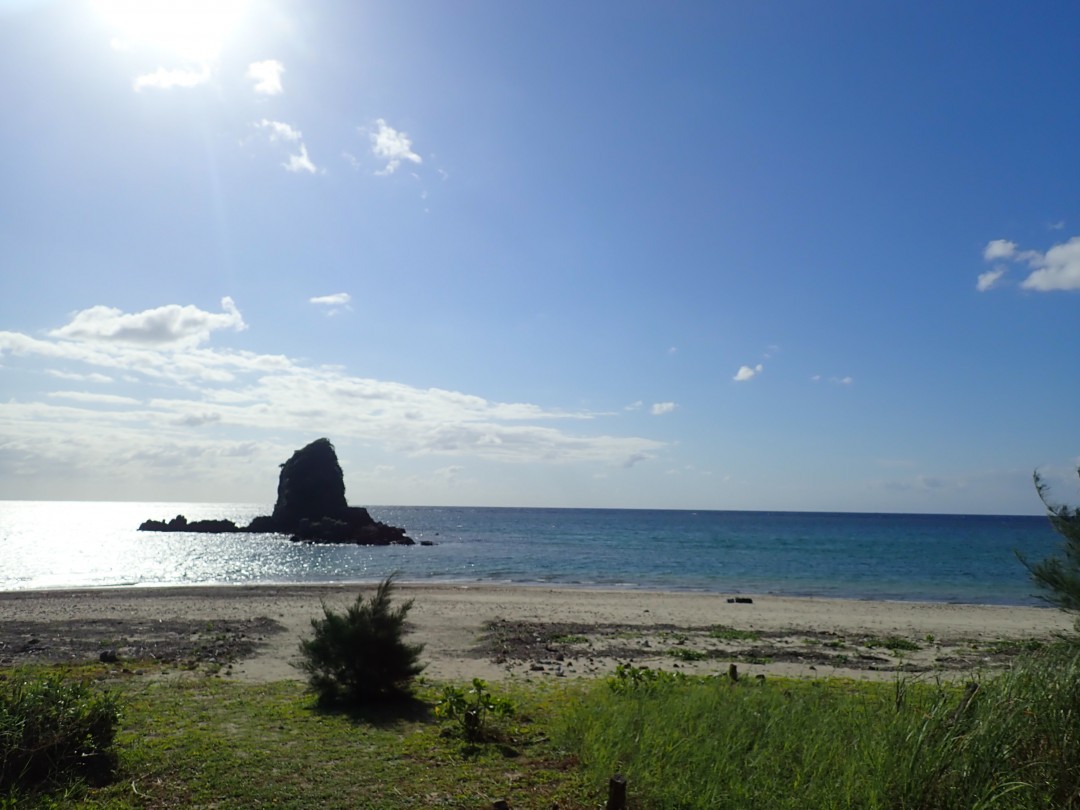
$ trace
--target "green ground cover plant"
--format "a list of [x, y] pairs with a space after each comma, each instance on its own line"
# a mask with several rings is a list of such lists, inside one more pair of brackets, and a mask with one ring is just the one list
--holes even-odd
[[115, 740], [118, 758], [114, 779], [107, 785], [84, 784], [76, 790], [31, 797], [0, 798], [0, 807], [159, 808], [213, 807], [222, 810], [257, 807], [404, 810], [419, 808], [481, 808], [505, 797], [513, 808], [582, 810], [597, 791], [583, 785], [573, 760], [550, 743], [545, 730], [562, 696], [540, 688], [505, 692], [517, 709], [507, 745], [463, 746], [458, 737], [444, 735], [445, 727], [430, 711], [442, 691], [429, 684], [418, 684], [413, 703], [368, 704], [361, 712], [325, 712], [302, 683], [243, 684], [196, 673], [168, 678], [131, 677], [114, 687], [124, 707], [122, 726]]
[[96, 688], [85, 680], [72, 678], [62, 670], [44, 671], [17, 669], [0, 675], [0, 790], [17, 793], [62, 786], [72, 780], [99, 781], [108, 777], [114, 762], [113, 744], [119, 718], [119, 703], [114, 693]]
[[761, 637], [761, 633], [757, 631], [742, 630], [726, 625], [716, 625], [710, 629], [709, 636], [715, 639], [729, 641], [758, 641]]
[[495, 695], [490, 691], [486, 682], [478, 678], [474, 678], [470, 688], [465, 689], [452, 685], [443, 686], [441, 699], [434, 706], [435, 716], [453, 723], [464, 739], [472, 743], [481, 743], [497, 737], [492, 723], [505, 718], [513, 717], [515, 713], [515, 705], [509, 699]]
[[579, 757], [589, 781], [596, 782], [617, 771], [626, 775], [641, 807], [722, 808], [1060, 808], [1080, 808], [1080, 658], [1073, 650], [1032, 655], [1011, 672], [965, 686], [902, 680], [891, 683], [854, 683], [840, 680], [747, 682], [718, 678], [678, 678], [627, 669], [607, 681], [584, 686], [582, 696], [557, 718], [556, 738]]
[[[881, 808], [889, 810], [971, 808], [1080, 808], [1080, 653], [1066, 645], [1052, 645], [1023, 659], [1012, 671], [960, 685], [902, 679], [874, 684], [834, 679], [809, 681], [732, 679], [621, 665], [610, 678], [593, 681], [499, 685], [497, 698], [487, 686], [418, 683], [412, 702], [369, 703], [360, 711], [326, 712], [302, 683], [244, 684], [198, 673], [129, 675], [106, 690], [123, 709], [115, 740], [117, 763], [111, 784], [85, 784], [50, 794], [10, 791], [0, 796], [0, 807], [160, 808], [282, 806], [296, 808], [479, 808], [505, 798], [513, 809], [599, 807], [608, 778], [617, 771], [628, 776], [632, 808]], [[458, 727], [471, 705], [493, 706], [500, 700], [514, 707], [512, 718], [488, 707], [482, 733], [473, 744]], [[459, 698], [456, 712], [437, 717], [447, 697]]]

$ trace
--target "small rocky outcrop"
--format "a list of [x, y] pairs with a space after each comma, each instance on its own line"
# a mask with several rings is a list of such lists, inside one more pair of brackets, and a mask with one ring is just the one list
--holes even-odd
[[139, 526], [139, 531], [188, 532], [219, 533], [236, 532], [240, 530], [233, 521], [226, 519], [217, 519], [188, 521], [184, 515], [178, 515], [167, 522], [154, 520], [148, 520]]
[[239, 527], [230, 520], [211, 520], [189, 521], [181, 514], [168, 521], [147, 520], [138, 527], [140, 531], [224, 533], [231, 532], [290, 534], [293, 541], [312, 543], [338, 543], [368, 545], [413, 545], [414, 541], [406, 535], [405, 530], [374, 520], [364, 507], [349, 507], [346, 500], [343, 476], [332, 442], [323, 437], [294, 453], [281, 467], [276, 502], [272, 515], [255, 517], [247, 526]]

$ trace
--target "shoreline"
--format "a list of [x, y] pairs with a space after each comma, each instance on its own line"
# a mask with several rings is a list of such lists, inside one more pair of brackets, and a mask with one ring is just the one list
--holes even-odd
[[[421, 589], [468, 588], [517, 589], [529, 590], [538, 589], [573, 592], [588, 591], [633, 594], [682, 594], [725, 598], [748, 597], [755, 599], [788, 599], [825, 602], [877, 603], [907, 605], [937, 605], [961, 607], [994, 607], [1043, 610], [1058, 610], [1032, 595], [1026, 602], [984, 602], [946, 601], [895, 596], [851, 596], [799, 592], [723, 590], [697, 587], [661, 587], [653, 584], [493, 580], [477, 579], [416, 580], [395, 579], [395, 587]], [[359, 580], [261, 581], [222, 583], [118, 583], [98, 585], [63, 585], [54, 587], [0, 588], [0, 597], [21, 594], [66, 594], [108, 592], [154, 593], [174, 591], [178, 592], [255, 589], [332, 589], [349, 588], [360, 590], [373, 589], [382, 580], [378, 579]]]
[[[731, 662], [746, 674], [815, 677], [893, 678], [900, 672], [956, 676], [1006, 666], [1020, 648], [1072, 629], [1072, 617], [1052, 608], [739, 594], [751, 603], [729, 603], [727, 593], [480, 583], [400, 583], [396, 584], [395, 601], [415, 600], [409, 618], [414, 630], [409, 640], [425, 643], [426, 677], [437, 680], [466, 681], [477, 676], [493, 682], [510, 678], [587, 677], [608, 674], [621, 662], [693, 673], [725, 672]], [[47, 660], [77, 636], [87, 641], [96, 631], [113, 633], [106, 639], [121, 650], [135, 649], [168, 622], [187, 629], [232, 621], [254, 649], [233, 659], [224, 673], [237, 680], [264, 681], [302, 678], [294, 665], [299, 639], [310, 633], [311, 620], [322, 616], [322, 605], [341, 611], [360, 594], [371, 594], [375, 583], [291, 584], [131, 587], [0, 592], [0, 659], [6, 667], [24, 660], [17, 651], [29, 644], [29, 660]]]

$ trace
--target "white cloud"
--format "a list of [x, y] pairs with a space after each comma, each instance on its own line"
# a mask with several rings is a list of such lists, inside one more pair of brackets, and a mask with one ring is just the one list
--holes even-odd
[[271, 142], [285, 142], [298, 144], [299, 154], [289, 154], [287, 161], [282, 164], [287, 171], [295, 173], [304, 172], [314, 174], [319, 171], [318, 167], [310, 160], [306, 146], [303, 142], [301, 131], [284, 122], [277, 121], [264, 118], [253, 124], [256, 128], [266, 132]]
[[741, 366], [733, 378], [734, 381], [747, 381], [760, 374], [763, 370], [763, 364], [757, 364], [756, 366], [752, 367], [745, 365]]
[[155, 89], [190, 88], [206, 83], [211, 77], [211, 71], [208, 65], [204, 65], [197, 69], [173, 69], [159, 68], [152, 73], [137, 76], [133, 83], [134, 90], [140, 92], [145, 89]]
[[1080, 237], [1074, 237], [1067, 242], [1053, 246], [1043, 255], [1030, 250], [1026, 255], [1029, 265], [1036, 269], [1021, 283], [1023, 288], [1039, 291], [1080, 290]]
[[192, 413], [175, 418], [172, 423], [179, 426], [188, 427], [200, 427], [209, 424], [219, 423], [222, 418], [220, 413], [214, 412], [204, 412], [200, 413]]
[[448, 486], [454, 486], [460, 479], [466, 468], [460, 465], [450, 465], [438, 469], [433, 472], [433, 477]]
[[84, 374], [52, 369], [47, 369], [45, 373], [53, 377], [71, 381], [101, 383], [109, 383], [114, 381], [111, 377], [98, 373], [94, 373]]
[[268, 131], [269, 137], [271, 141], [285, 140], [291, 142], [299, 142], [302, 138], [302, 133], [288, 124], [283, 122], [266, 119], [265, 118], [255, 123], [256, 127]]
[[[983, 257], [988, 261], [1007, 259], [1016, 263], [1025, 263], [1033, 270], [1021, 284], [1021, 288], [1043, 292], [1076, 290], [1080, 289], [1080, 235], [1053, 246], [1044, 253], [1034, 250], [1019, 250], [1016, 243], [1002, 239], [990, 241], [984, 250]], [[979, 292], [991, 289], [1001, 278], [1006, 270], [1000, 266], [979, 275], [977, 285]]]
[[976, 288], [980, 292], [984, 292], [993, 288], [1003, 276], [1007, 269], [1003, 267], [999, 267], [992, 270], [981, 273], [978, 277]]
[[675, 411], [678, 407], [675, 402], [660, 402], [652, 405], [650, 409], [650, 413], [657, 416], [662, 415], [669, 414]]
[[[247, 328], [235, 306], [226, 298], [223, 313], [209, 313], [192, 306], [169, 305], [133, 314], [101, 305], [75, 314], [69, 323], [38, 338], [16, 332], [0, 332], [0, 355], [6, 367], [63, 368], [62, 372], [130, 379], [128, 391], [135, 399], [77, 391], [42, 394], [35, 400], [9, 400], [0, 411], [0, 445], [30, 466], [51, 459], [66, 459], [70, 469], [90, 469], [115, 463], [133, 470], [190, 461], [226, 444], [228, 431], [263, 446], [272, 446], [275, 457], [315, 429], [342, 442], [352, 441], [398, 457], [448, 456], [452, 465], [467, 459], [506, 463], [629, 465], [651, 457], [666, 444], [646, 437], [613, 435], [591, 425], [610, 414], [552, 409], [525, 402], [499, 402], [463, 392], [353, 376], [341, 368], [305, 365], [286, 357], [218, 348], [206, 345], [216, 330]], [[191, 429], [212, 424], [222, 443], [208, 444]], [[318, 297], [340, 303], [345, 294]], [[128, 407], [102, 409], [103, 404]]]
[[281, 77], [285, 69], [282, 63], [277, 60], [263, 60], [265, 61], [254, 62], [249, 65], [246, 76], [255, 82], [254, 91], [261, 94], [270, 95], [277, 95], [283, 92]]
[[1017, 244], [1013, 242], [1003, 239], [997, 239], [989, 242], [984, 249], [983, 256], [986, 261], [993, 261], [1001, 259], [1011, 258], [1015, 255], [1017, 248]]
[[47, 393], [48, 398], [64, 399], [81, 402], [95, 404], [136, 405], [141, 404], [139, 400], [130, 397], [92, 392], [70, 391], [58, 391]]
[[296, 172], [305, 171], [312, 174], [317, 173], [318, 169], [309, 158], [306, 147], [302, 142], [299, 146], [300, 151], [299, 154], [291, 154], [288, 159], [283, 165], [288, 172]]
[[643, 401], [639, 400], [625, 406], [625, 410], [629, 411], [633, 411], [640, 410], [644, 405]]
[[[844, 386], [852, 385], [854, 381], [853, 377], [849, 376], [840, 377], [838, 376], [832, 376], [828, 378], [828, 382], [839, 385], [846, 385]], [[811, 381], [816, 383], [821, 382], [824, 378], [821, 374], [816, 374], [811, 377]]]
[[349, 293], [344, 292], [328, 295], [309, 298], [309, 302], [316, 305], [327, 307], [325, 314], [329, 317], [334, 316], [343, 311], [351, 311], [349, 304], [351, 301], [351, 297]]
[[417, 164], [422, 163], [422, 158], [412, 150], [412, 142], [406, 133], [396, 130], [388, 125], [385, 120], [380, 118], [376, 121], [377, 131], [369, 135], [372, 146], [372, 153], [377, 157], [386, 161], [386, 166], [375, 174], [385, 175], [392, 174], [400, 165], [401, 161], [407, 160]]
[[169, 305], [136, 313], [127, 314], [118, 309], [98, 305], [75, 313], [67, 325], [47, 332], [49, 336], [66, 340], [116, 342], [135, 345], [156, 346], [195, 346], [208, 340], [211, 332], [222, 329], [245, 330], [247, 326], [231, 298], [226, 297], [221, 300], [222, 313], [210, 313], [191, 305]]
[[349, 293], [343, 292], [329, 295], [313, 297], [309, 299], [309, 303], [320, 305], [341, 306], [350, 303], [351, 297]]

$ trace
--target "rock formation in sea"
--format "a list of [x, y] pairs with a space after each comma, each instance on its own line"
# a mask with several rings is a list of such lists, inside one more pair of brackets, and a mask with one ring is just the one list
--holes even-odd
[[247, 526], [239, 527], [229, 520], [211, 520], [189, 521], [181, 514], [169, 521], [147, 520], [138, 527], [140, 531], [221, 533], [234, 532], [291, 534], [291, 540], [312, 543], [340, 543], [370, 545], [413, 545], [414, 541], [406, 535], [405, 530], [374, 520], [364, 507], [350, 507], [346, 502], [343, 475], [332, 443], [327, 438], [320, 438], [294, 453], [281, 467], [276, 501], [272, 515], [257, 516]]

